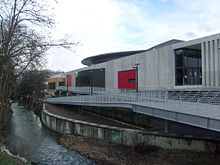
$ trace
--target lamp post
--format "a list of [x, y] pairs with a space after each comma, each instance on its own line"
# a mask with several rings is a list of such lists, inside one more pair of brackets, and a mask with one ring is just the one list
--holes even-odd
[[93, 95], [93, 82], [91, 77], [90, 81], [91, 89], [91, 95]]
[[134, 65], [136, 66], [134, 67], [133, 67], [136, 71], [136, 92], [138, 92], [138, 65], [141, 65], [138, 63]]
[[90, 70], [90, 89], [91, 87], [90, 91], [91, 93], [89, 94], [93, 95], [93, 77], [92, 79], [93, 75], [92, 77], [93, 70]]
[[68, 74], [67, 76], [67, 97], [68, 95]]

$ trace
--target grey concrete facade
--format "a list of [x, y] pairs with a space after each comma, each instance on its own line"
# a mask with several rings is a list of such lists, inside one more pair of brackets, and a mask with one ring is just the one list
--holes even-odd
[[[135, 65], [135, 64], [139, 63], [138, 81], [138, 85], [140, 89], [153, 89], [159, 90], [163, 89], [165, 90], [169, 89], [184, 88], [215, 88], [220, 86], [220, 34], [214, 35], [197, 39], [183, 42], [175, 43], [171, 45], [161, 47], [154, 49], [147, 50], [144, 52], [112, 60], [97, 64], [92, 65], [87, 67], [65, 73], [71, 75], [72, 75], [72, 86], [75, 87], [75, 80], [79, 71], [86, 70], [94, 69], [105, 68], [105, 88], [118, 88], [118, 71], [131, 70]], [[175, 86], [175, 61], [174, 50], [181, 48], [195, 48], [201, 50], [202, 68], [202, 85], [185, 86], [181, 87]]]

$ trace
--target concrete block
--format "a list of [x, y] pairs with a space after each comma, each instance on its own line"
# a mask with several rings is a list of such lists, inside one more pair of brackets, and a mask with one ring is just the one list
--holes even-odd
[[99, 139], [103, 140], [104, 138], [104, 132], [102, 128], [98, 128], [98, 139]]
[[80, 124], [75, 124], [75, 128], [74, 131], [75, 129], [75, 134], [78, 135], [80, 135]]
[[59, 119], [57, 119], [56, 122], [56, 130], [60, 133], [64, 133], [64, 121], [63, 121]]
[[52, 129], [56, 131], [56, 118], [52, 118], [51, 116], [51, 122], [50, 120], [51, 124], [51, 129]]
[[72, 127], [73, 129], [72, 124], [73, 123], [66, 121], [64, 125], [65, 125], [64, 128], [64, 132], [65, 134], [69, 134], [73, 133]]

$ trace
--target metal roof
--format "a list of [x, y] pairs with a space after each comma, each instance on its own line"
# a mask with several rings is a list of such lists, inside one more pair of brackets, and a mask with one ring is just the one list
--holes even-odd
[[112, 60], [124, 57], [137, 54], [138, 53], [140, 53], [148, 51], [159, 48], [175, 44], [180, 42], [184, 42], [181, 40], [172, 39], [172, 40], [167, 41], [157, 45], [145, 50], [128, 51], [120, 52], [115, 52], [102, 54], [94, 56], [89, 57], [82, 60], [82, 64], [89, 66], [93, 64], [96, 64], [109, 61]]

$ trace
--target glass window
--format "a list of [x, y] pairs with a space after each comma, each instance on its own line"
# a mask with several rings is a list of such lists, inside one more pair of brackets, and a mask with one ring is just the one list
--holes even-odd
[[199, 59], [195, 58], [188, 57], [187, 60], [187, 66], [190, 67], [198, 67], [198, 60]]
[[199, 67], [202, 67], [201, 59], [198, 59]]
[[183, 49], [178, 49], [180, 50], [176, 50], [175, 53], [177, 55], [182, 55], [183, 53]]
[[183, 85], [183, 77], [177, 76], [177, 80], [176, 85]]
[[202, 74], [201, 54], [201, 50], [197, 50], [184, 48], [184, 49], [179, 50], [175, 50], [175, 59], [176, 65], [175, 63], [176, 69], [175, 68], [176, 77], [176, 85], [196, 85], [201, 84]]
[[183, 76], [183, 68], [180, 68], [176, 69], [176, 75], [179, 76]]
[[129, 79], [129, 81], [128, 79], [129, 83], [135, 83], [135, 79]]
[[49, 89], [55, 89], [55, 82], [51, 82], [53, 83], [48, 83], [48, 85]]
[[176, 54], [176, 67], [180, 67], [183, 66], [183, 54]]
[[59, 82], [59, 86], [64, 86], [64, 82]]

